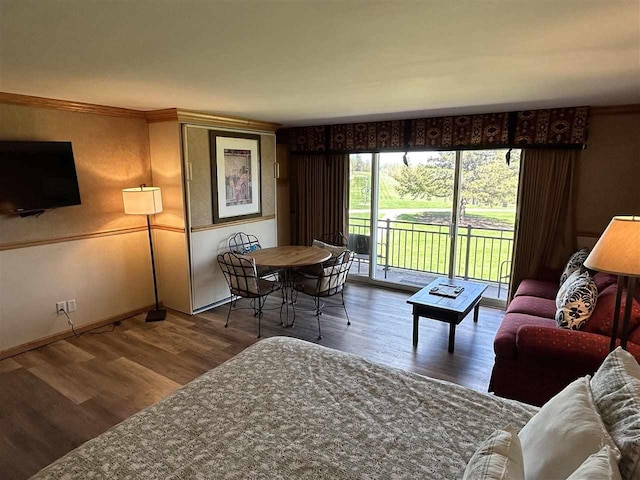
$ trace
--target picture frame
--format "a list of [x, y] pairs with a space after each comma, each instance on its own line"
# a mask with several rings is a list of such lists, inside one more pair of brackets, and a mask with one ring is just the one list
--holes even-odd
[[260, 173], [261, 147], [259, 135], [245, 133], [210, 130], [210, 141], [212, 185], [213, 223], [221, 223], [261, 216], [261, 177]]

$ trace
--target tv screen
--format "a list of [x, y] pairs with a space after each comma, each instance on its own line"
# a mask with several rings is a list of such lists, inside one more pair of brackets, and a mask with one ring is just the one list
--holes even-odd
[[81, 202], [71, 142], [46, 142], [0, 141], [0, 211], [7, 213], [30, 213], [59, 207], [82, 204]]

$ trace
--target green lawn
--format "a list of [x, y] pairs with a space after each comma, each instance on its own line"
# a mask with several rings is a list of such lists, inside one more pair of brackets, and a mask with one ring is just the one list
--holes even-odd
[[[379, 265], [392, 267], [447, 274], [450, 251], [450, 242], [449, 227], [445, 225], [424, 225], [392, 221], [386, 222], [380, 221], [378, 235], [379, 243], [377, 247]], [[513, 232], [470, 228], [460, 228], [458, 232], [457, 261], [457, 275], [497, 282], [499, 277], [508, 271], [508, 265], [503, 263], [511, 259], [513, 240]], [[350, 233], [369, 234], [368, 221], [351, 221]], [[499, 272], [502, 265], [503, 272]]]
[[[380, 243], [377, 247], [378, 265], [438, 273], [444, 275], [448, 273], [450, 245], [449, 226], [452, 200], [444, 198], [418, 199], [399, 198], [395, 190], [395, 180], [387, 175], [380, 178], [379, 220], [386, 220], [390, 216], [394, 219], [387, 222], [379, 221], [378, 237]], [[509, 271], [513, 242], [513, 228], [515, 221], [515, 206], [496, 208], [468, 205], [458, 233], [456, 269], [459, 276], [496, 282]], [[359, 211], [350, 213], [350, 233], [369, 235], [369, 175], [356, 172], [351, 181], [350, 209]], [[407, 213], [397, 212], [407, 208]]]
[[[400, 198], [396, 191], [395, 186], [398, 181], [387, 175], [380, 177], [380, 188], [379, 209], [399, 209], [408, 208], [412, 209], [421, 208], [450, 208], [451, 204], [451, 199], [436, 198], [430, 199], [422, 199]], [[370, 176], [368, 173], [356, 172], [352, 172], [349, 204], [351, 209], [358, 209], [369, 208], [370, 204]]]

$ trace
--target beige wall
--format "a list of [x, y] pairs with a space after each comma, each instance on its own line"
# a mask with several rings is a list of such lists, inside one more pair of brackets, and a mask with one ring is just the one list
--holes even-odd
[[177, 120], [153, 123], [148, 124], [151, 165], [151, 174], [154, 185], [162, 189], [163, 211], [155, 216], [155, 224], [184, 228], [185, 222], [183, 186], [180, 139], [180, 127]]
[[591, 117], [587, 149], [582, 152], [578, 168], [577, 187], [577, 205], [576, 220], [577, 232], [600, 235], [614, 215], [632, 214], [640, 215], [640, 114], [598, 114], [594, 112]]
[[[35, 140], [72, 141], [74, 151], [82, 205], [62, 208], [46, 212], [39, 217], [0, 216], [0, 347], [0, 351], [68, 330], [66, 316], [55, 314], [56, 301], [76, 299], [77, 311], [71, 315], [76, 325], [80, 326], [117, 316], [152, 304], [153, 296], [147, 233], [143, 230], [125, 233], [112, 232], [121, 229], [146, 226], [144, 217], [124, 215], [121, 189], [151, 182], [149, 163], [149, 142], [146, 120], [139, 118], [127, 118], [3, 104], [0, 108], [0, 140]], [[73, 240], [18, 248], [25, 243], [69, 238]], [[93, 238], [72, 238], [111, 230], [112, 235]]]
[[122, 189], [150, 182], [148, 129], [145, 119], [116, 117], [32, 107], [0, 104], [0, 140], [53, 141], [72, 141], [82, 205], [62, 208], [47, 212], [39, 217], [0, 216], [0, 245], [28, 241], [44, 240], [136, 226], [146, 225], [142, 217], [123, 215]]
[[185, 229], [185, 206], [183, 188], [183, 174], [180, 133], [180, 126], [177, 119], [149, 124], [149, 132], [151, 168], [154, 185], [161, 187], [163, 199], [163, 212], [155, 216], [156, 225], [172, 227], [176, 230], [156, 230], [157, 260], [156, 264], [159, 288], [159, 295], [165, 306], [189, 314], [191, 313], [191, 296], [190, 291], [188, 249]]

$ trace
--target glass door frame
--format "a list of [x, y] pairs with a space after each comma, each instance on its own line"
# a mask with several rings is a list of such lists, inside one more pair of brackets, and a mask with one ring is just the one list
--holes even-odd
[[[348, 280], [372, 285], [411, 292], [416, 292], [423, 287], [374, 278], [378, 263], [378, 252], [379, 228], [378, 228], [380, 181], [379, 169], [380, 165], [380, 152], [361, 152], [370, 153], [372, 157], [371, 166], [370, 211], [369, 220], [370, 225], [369, 266], [368, 276], [349, 274]], [[462, 172], [463, 150], [449, 150], [455, 152], [455, 162], [451, 219], [449, 226], [450, 244], [448, 278], [456, 278], [456, 253], [459, 243], [459, 237], [458, 233], [462, 184]], [[481, 304], [485, 306], [502, 308], [506, 307], [506, 301], [494, 298], [483, 298]], [[517, 221], [514, 230], [517, 226]]]

